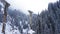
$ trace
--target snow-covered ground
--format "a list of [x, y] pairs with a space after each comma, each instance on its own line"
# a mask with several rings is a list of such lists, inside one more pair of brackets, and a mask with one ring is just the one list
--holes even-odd
[[[17, 29], [12, 30], [12, 27], [7, 23], [6, 22], [6, 26], [5, 33], [8, 34], [20, 34], [20, 33], [17, 27], [15, 28]], [[2, 22], [0, 25], [0, 34], [2, 34]]]
[[[13, 31], [12, 28], [10, 25], [12, 23], [8, 21], [6, 24], [6, 26], [5, 33], [8, 34], [21, 34], [19, 31], [18, 27], [14, 26], [15, 29]], [[23, 29], [23, 34], [28, 34], [26, 33], [32, 34], [36, 32], [31, 29], [25, 28], [27, 29]], [[2, 23], [0, 23], [0, 34], [2, 34]]]

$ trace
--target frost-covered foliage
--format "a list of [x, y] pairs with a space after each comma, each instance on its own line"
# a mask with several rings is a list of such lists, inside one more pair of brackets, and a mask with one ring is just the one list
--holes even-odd
[[[17, 9], [12, 10], [12, 8], [9, 8], [7, 12], [7, 17], [6, 30], [5, 29], [6, 33], [7, 34], [30, 34], [28, 33], [33, 34], [31, 33], [38, 34], [60, 34], [60, 0], [54, 3], [49, 3], [48, 5], [48, 9], [47, 10], [43, 10], [40, 14], [36, 15], [37, 14], [32, 14], [32, 21], [31, 28], [33, 29], [30, 29], [29, 18], [29, 16], [24, 14], [22, 11], [16, 10]], [[1, 14], [1, 10], [2, 6], [0, 4], [0, 32], [1, 34], [1, 30], [3, 21], [3, 14]]]
[[[11, 22], [7, 22], [6, 25], [5, 34], [21, 34], [16, 26], [14, 28], [16, 29], [12, 30], [12, 27], [8, 24]], [[4, 34], [2, 32], [2, 23], [0, 23], [0, 34]]]
[[[14, 9], [12, 10], [10, 7], [7, 12], [7, 20], [5, 33], [8, 34], [24, 34], [33, 33], [34, 31], [33, 30], [28, 27], [30, 27], [28, 22], [29, 20], [28, 15], [26, 15], [21, 11]], [[1, 12], [2, 6], [0, 4], [0, 23], [1, 29], [2, 27], [1, 23], [3, 23], [3, 14]], [[0, 29], [0, 34], [2, 33]]]
[[38, 34], [60, 34], [60, 0], [54, 3], [49, 3], [48, 5], [48, 9], [41, 12], [42, 13], [38, 15], [39, 28], [38, 32], [40, 33]]

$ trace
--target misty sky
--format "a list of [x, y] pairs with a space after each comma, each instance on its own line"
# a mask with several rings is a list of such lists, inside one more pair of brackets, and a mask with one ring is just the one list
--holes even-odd
[[21, 10], [25, 13], [28, 14], [28, 10], [34, 11], [33, 12], [33, 13], [38, 14], [38, 11], [40, 14], [41, 11], [47, 9], [48, 5], [48, 3], [52, 2], [53, 3], [59, 0], [6, 0], [6, 1], [12, 5], [9, 7], [13, 7], [12, 8]]

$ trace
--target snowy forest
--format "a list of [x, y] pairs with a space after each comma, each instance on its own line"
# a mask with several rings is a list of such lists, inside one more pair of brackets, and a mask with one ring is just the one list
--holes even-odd
[[[16, 9], [8, 8], [10, 4], [9, 4], [4, 0], [0, 0], [0, 34], [60, 34], [60, 22], [59, 24], [60, 20], [60, 0], [55, 2], [56, 3], [50, 3], [48, 4], [48, 8], [46, 10], [42, 10], [42, 12], [37, 14], [32, 14], [32, 21], [31, 19], [32, 23], [30, 23], [30, 16], [25, 14], [21, 11]], [[5, 11], [6, 11], [6, 12], [5, 13]]]

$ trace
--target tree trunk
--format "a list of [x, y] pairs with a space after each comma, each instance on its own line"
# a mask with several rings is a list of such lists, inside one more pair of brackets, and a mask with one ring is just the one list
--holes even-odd
[[5, 24], [7, 19], [6, 16], [7, 18], [6, 6], [5, 4], [4, 12], [3, 19], [3, 23], [2, 32], [5, 34], [5, 28], [6, 24]]
[[7, 10], [10, 4], [9, 4], [6, 2], [4, 9], [3, 21], [2, 32], [4, 34], [5, 34], [5, 28], [6, 24], [5, 24], [7, 21]]

